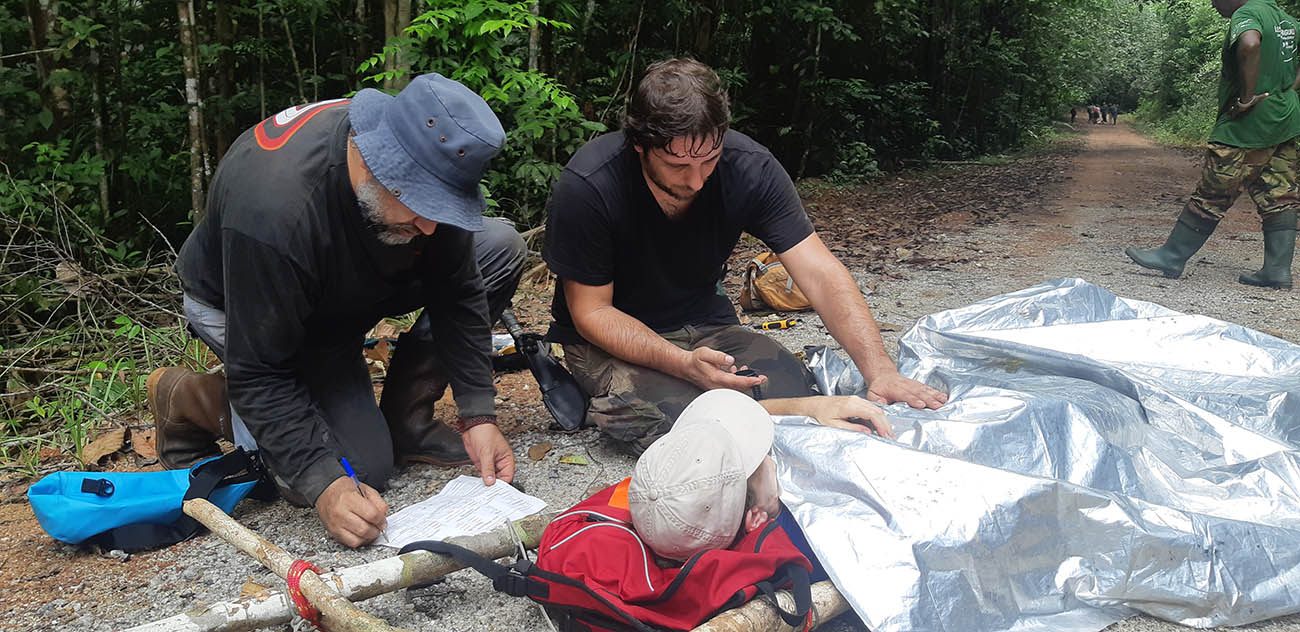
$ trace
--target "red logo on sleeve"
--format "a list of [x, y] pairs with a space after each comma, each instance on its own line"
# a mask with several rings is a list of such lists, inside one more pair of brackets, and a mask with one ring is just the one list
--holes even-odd
[[335, 99], [299, 106], [291, 106], [259, 124], [254, 130], [254, 134], [259, 146], [265, 150], [272, 151], [279, 149], [309, 120], [317, 114], [330, 108], [348, 103], [351, 99]]

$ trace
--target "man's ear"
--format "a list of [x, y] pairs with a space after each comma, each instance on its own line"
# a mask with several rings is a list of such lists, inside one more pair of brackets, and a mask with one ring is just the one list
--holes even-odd
[[746, 533], [756, 530], [768, 522], [768, 517], [767, 513], [756, 508], [751, 508], [745, 511], [743, 522], [743, 526]]

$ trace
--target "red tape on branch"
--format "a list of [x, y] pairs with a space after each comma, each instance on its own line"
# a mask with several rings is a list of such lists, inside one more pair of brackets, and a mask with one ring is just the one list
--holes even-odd
[[298, 586], [303, 572], [310, 570], [318, 575], [322, 574], [322, 570], [313, 563], [300, 559], [293, 562], [286, 576], [286, 580], [289, 594], [301, 617], [314, 626], [319, 627], [320, 621], [320, 611], [309, 602]]

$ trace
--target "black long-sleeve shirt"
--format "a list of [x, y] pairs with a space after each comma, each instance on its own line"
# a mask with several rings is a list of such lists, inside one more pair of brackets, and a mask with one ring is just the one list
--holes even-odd
[[489, 356], [490, 335], [484, 286], [474, 252], [471, 232], [441, 224], [433, 234], [401, 247], [380, 243], [363, 219], [347, 171], [348, 100], [293, 107], [247, 131], [229, 148], [212, 182], [205, 216], [186, 241], [179, 255], [178, 270], [185, 293], [225, 312], [227, 321], [225, 363], [230, 401], [245, 422], [269, 465], [291, 486], [312, 501], [335, 479], [344, 475], [336, 453], [324, 440], [326, 424], [299, 374], [311, 345], [356, 343], [381, 317], [399, 315], [423, 307], [431, 315], [440, 360], [451, 372], [450, 381], [461, 416], [492, 415], [494, 394]]

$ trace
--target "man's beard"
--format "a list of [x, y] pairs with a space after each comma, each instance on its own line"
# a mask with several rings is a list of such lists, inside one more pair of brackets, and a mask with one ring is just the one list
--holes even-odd
[[421, 233], [413, 226], [405, 224], [393, 225], [385, 223], [382, 211], [382, 188], [372, 180], [360, 184], [356, 190], [358, 204], [368, 228], [372, 231], [382, 244], [398, 246], [407, 244]]
[[689, 209], [693, 201], [699, 192], [681, 188], [674, 189], [662, 181], [655, 170], [649, 165], [647, 160], [642, 157], [643, 169], [649, 180], [663, 193], [676, 203], [670, 208], [660, 208], [669, 219], [675, 221], [684, 217]]

